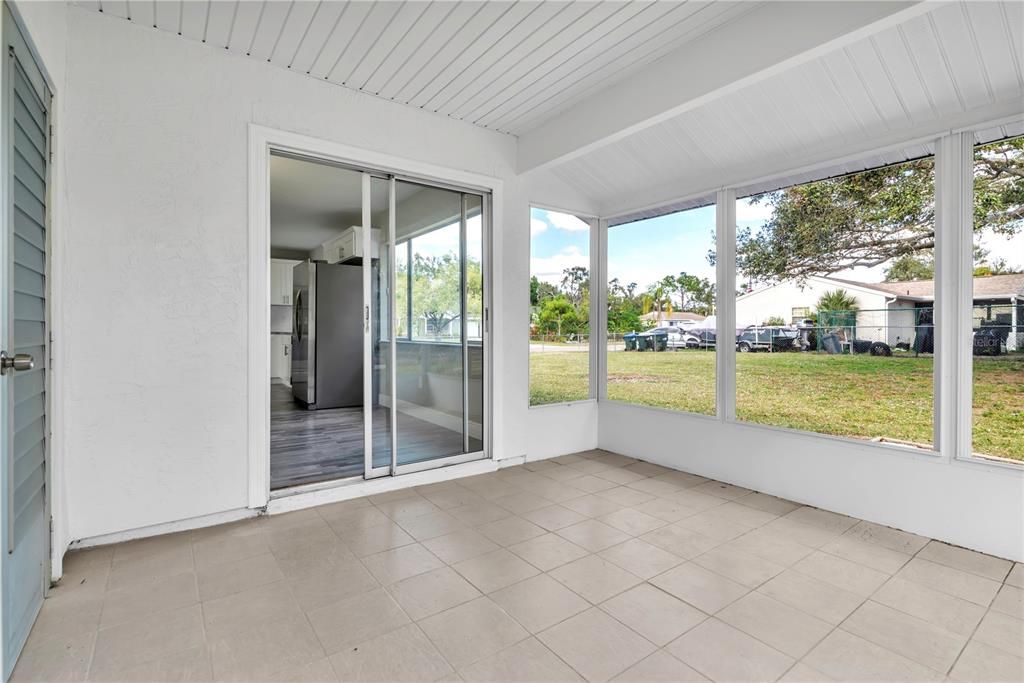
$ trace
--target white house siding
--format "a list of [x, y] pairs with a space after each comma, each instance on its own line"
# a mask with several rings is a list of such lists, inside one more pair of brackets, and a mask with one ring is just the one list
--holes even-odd
[[[856, 298], [859, 307], [863, 312], [858, 318], [858, 328], [864, 327], [864, 333], [871, 332], [874, 336], [861, 337], [886, 341], [885, 322], [886, 295], [848, 286], [821, 278], [810, 278], [803, 283], [788, 281], [764, 288], [739, 297], [736, 303], [736, 319], [738, 327], [754, 324], [760, 324], [772, 317], [780, 317], [788, 323], [792, 322], [794, 308], [803, 307], [814, 309], [819, 298], [828, 291], [843, 289]], [[877, 315], [872, 311], [880, 311]], [[858, 336], [862, 335], [859, 328]]]

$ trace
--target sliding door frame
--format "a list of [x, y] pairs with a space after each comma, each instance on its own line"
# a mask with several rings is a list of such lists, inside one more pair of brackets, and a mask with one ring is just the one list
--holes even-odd
[[[365, 482], [363, 477], [336, 480], [274, 491], [270, 491], [270, 412], [269, 408], [270, 336], [269, 304], [270, 298], [270, 152], [370, 173], [375, 176], [418, 183], [482, 196], [484, 279], [484, 389], [483, 446], [481, 451], [393, 467], [393, 473], [398, 475], [485, 458], [494, 458], [492, 399], [494, 349], [490, 349], [494, 287], [492, 241], [492, 230], [500, 229], [503, 200], [503, 182], [498, 178], [417, 161], [250, 123], [248, 150], [248, 347], [247, 362], [248, 482], [247, 507], [255, 509], [266, 508], [269, 499]], [[396, 355], [392, 339], [392, 359]]]

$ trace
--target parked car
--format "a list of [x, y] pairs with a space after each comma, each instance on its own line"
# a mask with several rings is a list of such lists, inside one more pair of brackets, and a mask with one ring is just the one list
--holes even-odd
[[702, 328], [690, 330], [688, 334], [693, 338], [693, 344], [688, 341], [687, 348], [715, 348], [716, 344], [716, 333], [714, 329]]
[[767, 351], [776, 351], [793, 350], [799, 347], [799, 332], [793, 328], [780, 326], [755, 326], [751, 325], [744, 329], [741, 334], [737, 336], [736, 347], [738, 352]]

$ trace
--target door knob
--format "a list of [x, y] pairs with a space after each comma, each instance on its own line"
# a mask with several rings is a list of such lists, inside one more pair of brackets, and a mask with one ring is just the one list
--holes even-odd
[[6, 351], [0, 351], [0, 375], [7, 374], [12, 371], [26, 371], [34, 368], [34, 360], [33, 356], [29, 354], [19, 353], [13, 356], [9, 356]]

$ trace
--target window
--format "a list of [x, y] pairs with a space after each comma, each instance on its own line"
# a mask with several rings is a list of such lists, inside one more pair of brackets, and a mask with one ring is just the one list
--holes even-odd
[[716, 414], [715, 313], [715, 206], [709, 205], [608, 228], [608, 320], [607, 397], [612, 400], [708, 415]]
[[973, 338], [973, 451], [980, 455], [1024, 462], [1024, 137], [1016, 137], [976, 147], [974, 157], [974, 259], [972, 317]]
[[798, 185], [737, 201], [736, 412], [738, 420], [866, 440], [929, 448], [933, 445], [934, 164], [931, 157], [854, 174]]
[[531, 208], [530, 344], [530, 405], [538, 405], [583, 400], [590, 398], [589, 375], [590, 237], [591, 225], [589, 221], [575, 215], [536, 208]]

